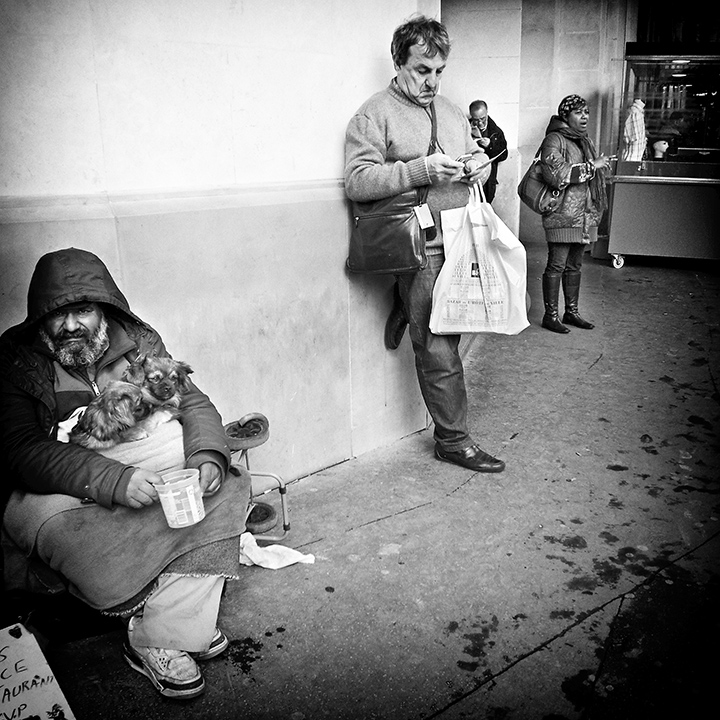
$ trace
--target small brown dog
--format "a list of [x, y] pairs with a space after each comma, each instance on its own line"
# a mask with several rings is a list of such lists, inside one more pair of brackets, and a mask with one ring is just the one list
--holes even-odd
[[160, 424], [179, 417], [179, 407], [182, 397], [190, 388], [188, 376], [193, 372], [188, 364], [165, 357], [141, 355], [123, 373], [123, 380], [112, 382], [89, 404], [70, 434], [70, 441], [88, 448], [98, 450], [107, 449], [122, 442], [131, 442], [145, 438]]
[[113, 381], [106, 388], [90, 402], [69, 434], [70, 442], [95, 450], [107, 449], [121, 443], [147, 436], [147, 432], [138, 436], [137, 424], [149, 416], [150, 410], [145, 402], [141, 389], [131, 383], [120, 381]]
[[166, 357], [159, 357], [152, 355], [140, 355], [129, 366], [122, 375], [122, 379], [141, 388], [146, 403], [153, 408], [161, 408], [165, 410], [170, 410], [179, 408], [182, 396], [190, 389], [189, 376], [193, 371], [189, 364]]

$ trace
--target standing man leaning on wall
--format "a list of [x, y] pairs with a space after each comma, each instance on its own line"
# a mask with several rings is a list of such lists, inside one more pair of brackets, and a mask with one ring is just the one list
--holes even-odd
[[495, 196], [497, 185], [498, 164], [507, 158], [507, 142], [503, 132], [488, 114], [488, 107], [486, 102], [482, 100], [474, 100], [469, 107], [469, 119], [471, 127], [471, 133], [478, 145], [492, 160], [490, 175], [484, 185], [483, 189], [487, 202], [491, 203]]
[[[506, 464], [481, 450], [471, 437], [467, 425], [467, 396], [462, 363], [458, 350], [460, 335], [433, 335], [429, 329], [433, 285], [444, 261], [440, 216], [441, 210], [465, 206], [469, 200], [468, 184], [486, 181], [490, 167], [481, 168], [477, 158], [487, 159], [471, 137], [467, 118], [461, 109], [438, 94], [439, 84], [450, 50], [450, 42], [445, 27], [437, 21], [418, 15], [396, 29], [392, 39], [391, 52], [397, 74], [388, 87], [369, 98], [358, 110], [350, 121], [346, 135], [345, 187], [349, 199], [357, 201], [371, 201], [393, 196], [412, 189], [429, 186], [427, 201], [435, 224], [426, 233], [427, 266], [416, 273], [400, 275], [397, 279], [400, 303], [393, 309], [399, 333], [409, 324], [419, 383], [427, 407], [434, 421], [435, 454], [438, 459], [482, 472], [501, 472]], [[431, 116], [433, 106], [437, 120], [437, 144], [428, 151], [432, 125]], [[476, 155], [465, 164], [454, 159], [469, 153]]]

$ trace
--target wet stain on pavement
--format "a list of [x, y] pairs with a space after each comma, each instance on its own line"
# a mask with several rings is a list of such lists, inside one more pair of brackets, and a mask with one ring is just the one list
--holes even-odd
[[622, 569], [618, 567], [608, 560], [601, 560], [595, 559], [593, 562], [593, 568], [598, 578], [603, 585], [616, 585], [622, 574]]
[[587, 548], [587, 541], [581, 536], [568, 536], [560, 538], [546, 535], [544, 538], [548, 543], [554, 544], [558, 543], [569, 549], [582, 549]]
[[701, 427], [712, 432], [714, 425], [701, 417], [696, 415], [692, 415], [688, 417], [688, 422], [693, 425], [696, 425]]
[[566, 583], [567, 590], [576, 591], [585, 594], [591, 595], [600, 583], [597, 579], [591, 576], [585, 575], [586, 576], [575, 577]]
[[259, 652], [263, 648], [263, 644], [249, 637], [241, 640], [234, 640], [230, 642], [228, 657], [231, 663], [245, 674], [249, 674], [252, 668], [252, 664], [260, 658]]
[[627, 470], [630, 469], [626, 466], [618, 464], [611, 464], [606, 466], [606, 469], [618, 472]]
[[[493, 634], [497, 632], [499, 626], [499, 622], [497, 616], [493, 615], [490, 621], [474, 624], [472, 627], [477, 629], [477, 632], [464, 633], [462, 637], [468, 642], [463, 650], [464, 654], [468, 655], [473, 658], [483, 658], [486, 652], [486, 648], [492, 648], [496, 642], [490, 639]], [[470, 672], [477, 670], [480, 665], [479, 660], [469, 662], [464, 660], [459, 660], [456, 665], [461, 669]]]
[[[281, 626], [281, 627], [276, 628], [275, 632], [281, 634], [285, 632], [285, 628]], [[263, 634], [268, 638], [273, 637], [274, 633], [271, 631], [267, 631]], [[282, 643], [278, 642], [276, 646], [277, 649], [282, 649], [283, 647]]]
[[566, 589], [584, 594], [591, 594], [600, 586], [616, 586], [621, 579], [624, 572], [638, 578], [646, 578], [658, 571], [671, 566], [671, 558], [676, 552], [675, 543], [669, 543], [654, 556], [648, 555], [646, 547], [625, 546], [619, 549], [615, 555], [607, 558], [593, 558], [593, 575], [587, 574], [578, 574], [566, 583]]

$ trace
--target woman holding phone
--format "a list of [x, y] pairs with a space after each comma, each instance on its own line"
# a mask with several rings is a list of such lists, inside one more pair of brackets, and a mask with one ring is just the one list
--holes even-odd
[[[578, 95], [569, 95], [562, 100], [555, 115], [550, 120], [541, 148], [541, 166], [544, 180], [550, 187], [564, 192], [562, 199], [556, 208], [541, 217], [548, 245], [548, 258], [542, 281], [545, 314], [541, 326], [556, 333], [569, 333], [567, 325], [590, 330], [595, 326], [580, 316], [578, 306], [583, 255], [587, 245], [597, 240], [597, 228], [607, 206], [606, 175], [614, 158], [597, 153], [593, 142], [588, 135], [589, 108], [586, 100]], [[559, 291], [562, 284], [565, 310], [561, 323], [558, 311]]]

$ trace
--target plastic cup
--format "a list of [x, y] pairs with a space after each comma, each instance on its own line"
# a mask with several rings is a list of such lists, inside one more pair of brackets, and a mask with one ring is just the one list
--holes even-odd
[[172, 528], [180, 528], [189, 526], [201, 521], [206, 516], [199, 481], [199, 469], [185, 469], [162, 474], [164, 483], [155, 485], [168, 525]]

